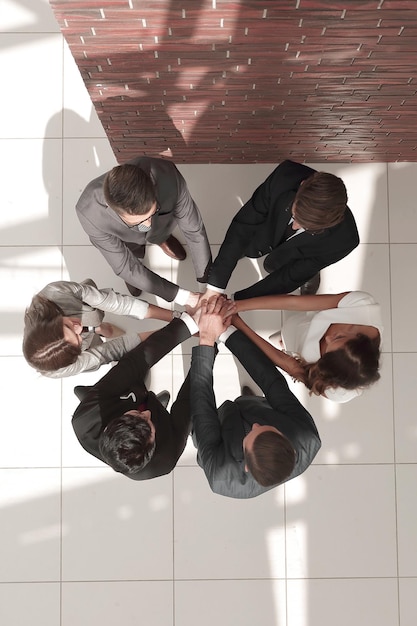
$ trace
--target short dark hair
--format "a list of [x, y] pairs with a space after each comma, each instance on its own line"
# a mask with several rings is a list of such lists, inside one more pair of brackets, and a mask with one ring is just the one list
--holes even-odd
[[73, 364], [81, 353], [81, 346], [70, 343], [64, 337], [63, 317], [65, 312], [55, 303], [39, 295], [33, 297], [31, 304], [25, 312], [24, 325], [24, 333], [22, 349], [25, 358], [30, 365], [41, 372], [52, 372]]
[[295, 452], [289, 440], [283, 434], [273, 431], [263, 431], [256, 435], [252, 443], [252, 447], [250, 451], [245, 450], [244, 454], [246, 464], [251, 474], [260, 485], [267, 487], [279, 484], [289, 477], [295, 466]]
[[320, 230], [332, 227], [336, 225], [342, 221], [347, 207], [347, 191], [342, 179], [332, 174], [324, 172], [317, 172], [305, 180], [299, 187], [294, 200], [294, 211], [296, 220], [303, 227], [308, 230]]
[[139, 166], [131, 164], [125, 164], [114, 167], [111, 171], [106, 174], [103, 185], [104, 194], [107, 204], [117, 213], [126, 213], [132, 215], [142, 215], [148, 213], [156, 201], [156, 196], [155, 187], [150, 176], [143, 170]]
[[323, 395], [326, 389], [339, 387], [350, 390], [365, 388], [379, 380], [380, 337], [372, 339], [364, 334], [360, 334], [346, 342], [344, 346], [337, 350], [327, 352], [315, 363], [305, 364], [306, 375], [305, 384], [315, 395]]
[[116, 471], [125, 474], [132, 474], [138, 472], [148, 464], [154, 453], [156, 445], [155, 440], [151, 440], [152, 431], [149, 422], [137, 416], [125, 414], [112, 420], [101, 433], [99, 439], [99, 449], [104, 461]]

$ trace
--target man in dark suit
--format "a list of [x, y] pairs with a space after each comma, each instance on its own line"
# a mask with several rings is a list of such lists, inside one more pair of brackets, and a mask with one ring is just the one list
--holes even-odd
[[185, 180], [172, 162], [163, 159], [147, 157], [138, 157], [123, 165], [117, 166], [89, 183], [79, 199], [76, 208], [80, 222], [95, 247], [99, 249], [117, 275], [124, 279], [131, 294], [137, 297], [142, 290], [159, 296], [168, 301], [174, 301], [179, 304], [194, 306], [198, 300], [198, 294], [182, 288], [144, 266], [142, 262], [145, 252], [145, 243], [158, 244], [172, 259], [183, 260], [186, 254], [180, 242], [171, 235], [177, 224], [186, 239], [193, 261], [197, 282], [205, 286], [211, 261], [211, 254], [205, 228], [199, 211], [187, 187]]
[[[194, 443], [198, 450], [197, 459], [204, 472], [214, 493], [235, 498], [249, 498], [257, 496], [299, 475], [308, 468], [322, 445], [312, 417], [291, 392], [283, 376], [266, 356], [242, 333], [231, 326], [226, 330], [227, 305], [222, 297], [213, 296], [209, 301], [202, 300], [199, 323], [199, 345], [193, 348], [190, 372], [191, 404]], [[245, 394], [234, 401], [226, 401], [217, 410], [213, 388], [213, 368], [216, 349], [215, 342], [219, 336], [226, 341], [226, 345], [239, 360], [253, 379], [261, 388], [266, 397]]]
[[280, 164], [256, 190], [251, 198], [234, 217], [209, 274], [208, 289], [204, 297], [223, 292], [238, 261], [243, 257], [258, 258], [266, 255], [263, 266], [269, 275], [253, 285], [234, 294], [235, 299], [243, 299], [272, 294], [288, 293], [302, 286], [302, 293], [309, 294], [317, 292], [320, 269], [338, 261], [351, 252], [359, 243], [359, 236], [353, 215], [347, 205], [347, 195], [345, 185], [341, 179], [329, 173], [318, 172], [307, 166], [287, 160]]
[[171, 414], [165, 409], [168, 399], [163, 402], [145, 387], [144, 380], [150, 368], [177, 345], [191, 336], [190, 327], [194, 333], [195, 323], [184, 312], [179, 319], [175, 319], [163, 328], [155, 332], [145, 341], [122, 357], [118, 363], [99, 381], [92, 387], [76, 387], [74, 391], [81, 401], [73, 416], [72, 423], [76, 435], [83, 449], [133, 480], [145, 480], [166, 474], [172, 471], [184, 449], [190, 429], [189, 378], [186, 379], [171, 409]]

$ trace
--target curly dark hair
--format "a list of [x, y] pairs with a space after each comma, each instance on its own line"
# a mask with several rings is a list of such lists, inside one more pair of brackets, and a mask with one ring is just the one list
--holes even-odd
[[380, 338], [372, 339], [362, 333], [347, 341], [343, 347], [337, 350], [326, 352], [317, 362], [305, 364], [305, 380], [303, 381], [314, 395], [324, 395], [325, 389], [340, 387], [349, 390], [368, 387], [379, 380]]

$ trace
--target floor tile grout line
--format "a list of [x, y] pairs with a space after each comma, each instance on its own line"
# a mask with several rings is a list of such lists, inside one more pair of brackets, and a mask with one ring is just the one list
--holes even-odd
[[390, 331], [391, 353], [391, 375], [392, 397], [391, 405], [392, 411], [392, 425], [393, 447], [394, 471], [394, 504], [395, 526], [395, 544], [396, 570], [397, 576], [396, 580], [397, 584], [397, 615], [399, 626], [401, 622], [400, 607], [400, 585], [399, 550], [398, 519], [398, 497], [397, 490], [398, 486], [397, 473], [396, 439], [395, 420], [395, 390], [394, 381], [395, 377], [394, 372], [395, 367], [394, 358], [393, 316], [392, 295], [392, 269], [391, 246], [393, 245], [391, 241], [390, 204], [390, 168], [388, 162], [386, 165], [386, 188], [388, 209], [387, 213], [389, 246], [388, 247], [388, 277], [390, 300], [389, 298], [390, 314]]
[[[65, 66], [64, 62], [65, 46], [64, 38], [61, 32], [61, 53], [62, 73], [61, 96], [62, 109], [61, 110], [61, 240], [60, 244], [61, 258], [61, 281], [64, 277], [64, 146], [65, 138], [64, 134], [65, 98]], [[61, 388], [60, 392], [61, 408], [61, 414], [60, 453], [61, 459], [60, 482], [60, 545], [59, 549], [60, 553], [60, 590], [59, 597], [60, 625], [62, 626], [64, 617], [63, 616], [63, 422], [64, 418], [63, 391], [63, 381], [61, 378], [60, 382]]]

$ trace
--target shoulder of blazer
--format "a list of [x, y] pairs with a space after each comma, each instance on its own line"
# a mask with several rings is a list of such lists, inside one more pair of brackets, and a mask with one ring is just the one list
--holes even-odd
[[282, 176], [288, 177], [290, 181], [297, 180], [302, 181], [314, 174], [317, 170], [303, 164], [291, 161], [292, 160], [286, 160], [281, 163], [276, 169], [277, 173], [278, 173]]
[[355, 219], [351, 210], [347, 207], [344, 218], [341, 222], [332, 228], [328, 230], [329, 233], [335, 235], [334, 239], [344, 239], [347, 245], [351, 245], [355, 248], [360, 242], [359, 235]]
[[292, 191], [297, 191], [302, 181], [308, 178], [314, 174], [316, 170], [302, 164], [301, 164], [287, 160], [281, 163], [270, 175], [265, 182], [270, 184], [271, 191], [275, 194], [279, 194], [283, 192]]
[[175, 164], [171, 161], [164, 159], [153, 157], [140, 156], [133, 159], [128, 162], [128, 163], [136, 165], [140, 167], [144, 171], [152, 177], [158, 177], [156, 176], [169, 173], [171, 174], [177, 170]]

